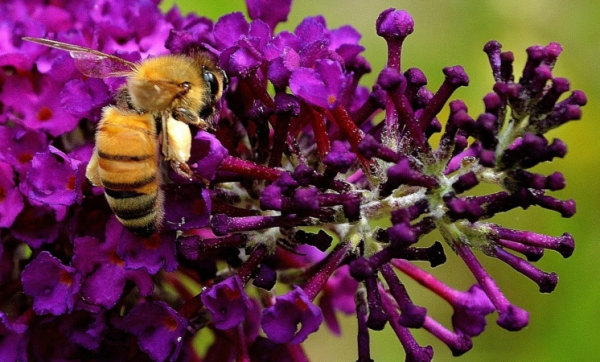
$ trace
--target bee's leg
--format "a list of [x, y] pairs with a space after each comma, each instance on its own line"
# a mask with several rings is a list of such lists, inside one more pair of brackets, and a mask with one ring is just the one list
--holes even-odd
[[183, 163], [175, 160], [171, 160], [170, 163], [172, 168], [178, 175], [191, 181], [201, 181], [208, 188], [210, 181], [201, 176], [198, 175], [193, 172], [187, 163]]
[[162, 118], [161, 121], [161, 131], [162, 145], [161, 151], [164, 156], [166, 161], [168, 161], [172, 159], [170, 152], [168, 132], [168, 127], [167, 118], [165, 117], [166, 113], [167, 112], [163, 112]]
[[136, 109], [131, 101], [131, 97], [128, 90], [126, 86], [122, 86], [118, 91], [115, 99], [117, 108], [121, 110], [126, 110], [135, 111], [139, 113], [144, 113], [145, 111], [140, 109]]
[[176, 108], [172, 110], [172, 117], [177, 120], [183, 122], [187, 124], [193, 125], [201, 129], [207, 129], [211, 125], [204, 120], [198, 117], [199, 116], [187, 108], [179, 107], [181, 108]]

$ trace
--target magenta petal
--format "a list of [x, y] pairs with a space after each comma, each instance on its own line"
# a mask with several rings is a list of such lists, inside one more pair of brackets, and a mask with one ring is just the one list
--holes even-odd
[[22, 196], [18, 189], [17, 189], [13, 180], [13, 168], [7, 163], [0, 161], [0, 227], [7, 228], [11, 226], [19, 214], [23, 209], [24, 205]]
[[71, 311], [77, 298], [77, 293], [80, 287], [80, 281], [81, 277], [74, 268], [63, 265], [59, 260], [46, 251], [43, 251], [24, 269], [22, 274], [23, 292], [34, 299], [33, 309], [40, 314], [49, 314], [60, 315]]
[[0, 356], [7, 361], [26, 361], [26, 353], [25, 349], [27, 341], [25, 333], [28, 329], [27, 325], [11, 321], [4, 312], [0, 312]]
[[246, 2], [250, 19], [260, 19], [269, 25], [270, 29], [275, 29], [276, 25], [281, 22], [285, 22], [291, 9], [291, 0], [249, 0]]
[[[286, 343], [297, 344], [302, 342], [307, 338], [309, 334], [315, 332], [319, 327], [323, 320], [323, 316], [321, 310], [312, 303], [301, 288], [295, 287], [293, 290], [277, 298], [274, 306], [264, 309], [261, 319], [261, 324], [264, 331], [270, 340], [277, 343]], [[300, 329], [297, 328], [300, 323]]]
[[174, 310], [167, 303], [160, 302], [146, 302], [137, 305], [124, 317], [113, 320], [116, 326], [136, 336], [140, 347], [144, 351], [155, 361], [176, 361], [182, 347], [183, 338], [186, 332], [187, 322]]
[[237, 276], [233, 276], [222, 281], [203, 291], [201, 295], [202, 301], [211, 314], [212, 320], [216, 328], [223, 329], [229, 329], [234, 327], [241, 323], [245, 318], [248, 311], [252, 306], [251, 302], [244, 289], [241, 279]]

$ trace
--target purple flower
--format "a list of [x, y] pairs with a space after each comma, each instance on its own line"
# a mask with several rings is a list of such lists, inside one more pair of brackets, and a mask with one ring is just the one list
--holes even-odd
[[46, 132], [55, 137], [62, 134], [73, 130], [76, 126], [79, 119], [64, 111], [61, 107], [57, 107], [60, 103], [60, 99], [59, 95], [62, 88], [60, 84], [52, 81], [48, 78], [42, 78], [41, 83], [35, 86], [41, 88], [41, 93], [37, 94], [34, 90], [34, 86], [26, 77], [20, 77], [15, 75], [8, 78], [3, 86], [3, 91], [0, 95], [0, 102], [14, 114], [19, 115], [14, 120], [15, 123], [22, 125], [28, 129], [33, 130], [37, 130]]
[[84, 181], [84, 166], [82, 162], [70, 158], [56, 148], [49, 146], [49, 152], [36, 154], [32, 161], [32, 168], [28, 173], [24, 183], [21, 183], [21, 192], [32, 202], [36, 204], [47, 205], [53, 208], [58, 208], [61, 206], [69, 206], [75, 203], [81, 203], [82, 197], [82, 185]]
[[177, 261], [175, 257], [175, 247], [172, 234], [155, 234], [146, 239], [140, 237], [130, 232], [115, 219], [111, 219], [107, 225], [107, 239], [111, 238], [119, 243], [116, 249], [118, 255], [125, 263], [124, 268], [131, 270], [144, 270], [151, 275], [158, 273], [162, 269], [168, 271], [172, 271], [176, 269], [177, 265]]
[[291, 0], [268, 1], [262, 0], [248, 0], [247, 5], [248, 11], [250, 18], [254, 20], [259, 19], [269, 25], [272, 32], [278, 23], [287, 21], [287, 18], [291, 8]]
[[[263, 329], [271, 341], [278, 343], [286, 343], [297, 344], [302, 342], [307, 338], [309, 334], [316, 331], [323, 320], [323, 316], [320, 309], [314, 305], [301, 288], [295, 287], [293, 290], [281, 296], [277, 297], [275, 304], [271, 307], [264, 309], [261, 319], [261, 324]], [[300, 329], [297, 325], [301, 325]]]
[[63, 265], [57, 258], [53, 257], [50, 253], [43, 251], [24, 269], [22, 274], [23, 292], [34, 299], [33, 307], [37, 314], [51, 314], [58, 315], [71, 312], [77, 299], [80, 286], [81, 277], [74, 268]]
[[347, 81], [345, 75], [343, 74], [341, 65], [337, 62], [330, 60], [318, 60], [315, 65], [315, 69], [309, 68], [298, 68], [292, 74], [290, 80], [290, 88], [293, 93], [313, 105], [329, 109], [335, 108], [339, 103]]
[[164, 302], [147, 302], [136, 305], [126, 316], [114, 318], [113, 322], [117, 327], [136, 336], [141, 350], [147, 353], [149, 357], [156, 361], [174, 361], [178, 358], [182, 345], [187, 323], [181, 316]]
[[[39, 248], [44, 244], [53, 243], [58, 237], [60, 231], [64, 225], [64, 222], [60, 221], [64, 218], [64, 214], [60, 215], [48, 207], [42, 206], [33, 206], [26, 202], [24, 208], [18, 216], [11, 228], [11, 232], [14, 237], [26, 243], [33, 248]], [[67, 208], [62, 208], [61, 211], [66, 212]], [[37, 225], [33, 229], [31, 225]]]
[[[117, 303], [123, 292], [127, 281], [131, 281], [137, 284], [142, 295], [149, 295], [153, 289], [153, 285], [148, 273], [142, 270], [126, 270], [124, 261], [117, 255], [117, 245], [120, 239], [111, 233], [107, 233], [107, 239], [103, 242], [91, 237], [84, 237], [75, 239], [74, 246], [74, 255], [72, 264], [83, 277], [80, 291], [83, 301], [89, 304], [111, 308]], [[112, 220], [112, 224], [117, 224], [117, 220]]]
[[202, 301], [211, 314], [212, 320], [216, 328], [223, 329], [229, 329], [234, 327], [241, 323], [245, 318], [248, 311], [251, 307], [251, 302], [243, 288], [242, 280], [237, 276], [233, 276], [203, 291], [201, 295]]
[[44, 151], [48, 148], [47, 138], [45, 134], [37, 131], [28, 130], [18, 124], [11, 127], [0, 127], [0, 143], [5, 146], [0, 149], [0, 160], [6, 162], [12, 166], [15, 171], [19, 173], [20, 177], [24, 178], [31, 167], [31, 162], [36, 153]]
[[205, 179], [210, 180], [214, 179], [216, 173], [221, 163], [226, 156], [228, 156], [228, 151], [215, 136], [206, 132], [198, 132], [192, 142], [192, 146], [190, 158], [188, 162], [197, 175]]
[[[0, 315], [0, 355], [11, 360], [225, 360], [308, 360], [301, 343], [324, 322], [335, 335], [343, 333], [335, 313], [357, 314], [357, 361], [371, 361], [370, 339], [389, 324], [410, 361], [431, 361], [433, 347], [418, 345], [412, 330], [422, 328], [459, 356], [473, 347], [473, 338], [485, 331], [488, 315], [497, 312], [496, 324], [514, 332], [529, 324], [529, 313], [509, 301], [478, 258], [496, 258], [536, 283], [543, 294], [554, 291], [559, 276], [534, 266], [547, 248], [569, 258], [574, 250], [574, 239], [568, 232], [556, 237], [491, 223], [486, 220], [516, 208], [541, 207], [570, 218], [576, 211], [575, 201], [553, 196], [567, 186], [563, 173], [539, 174], [534, 167], [566, 156], [567, 144], [548, 137], [550, 131], [580, 117], [587, 96], [553, 73], [562, 48], [558, 43], [528, 47], [522, 76], [515, 75], [515, 55], [493, 40], [484, 45], [494, 84], [483, 98], [483, 111], [476, 115], [462, 100], [454, 100], [457, 89], [474, 82], [460, 65], [443, 68], [444, 81], [432, 90], [422, 69], [402, 67], [403, 43], [416, 27], [406, 10], [386, 9], [372, 23], [387, 45], [387, 61], [371, 88], [361, 85], [372, 67], [362, 55], [361, 34], [348, 24], [331, 30], [324, 16], [306, 17], [291, 31], [275, 31], [291, 12], [290, 0], [247, 0], [248, 17], [236, 11], [213, 21], [193, 13], [183, 16], [177, 8], [161, 14], [157, 0], [140, 0], [117, 3], [106, 0], [16, 1], [0, 4], [0, 283], [0, 301], [10, 309]], [[148, 114], [130, 104], [126, 77], [85, 77], [70, 53], [22, 40], [29, 35], [94, 49], [135, 63], [167, 53], [196, 58], [203, 52], [226, 74], [227, 84], [216, 83], [210, 65], [201, 66], [198, 79], [160, 79], [154, 88], [161, 89], [163, 80], [181, 88], [164, 111]], [[84, 175], [94, 152], [95, 134], [104, 109], [111, 104], [155, 122], [160, 160], [156, 170], [159, 192], [141, 198], [144, 180], [131, 190], [118, 182], [106, 189], [93, 185]], [[188, 177], [173, 169], [161, 152], [166, 117], [178, 118], [187, 110], [182, 102], [198, 88], [205, 92], [196, 111], [203, 119], [208, 108], [216, 113], [206, 130], [180, 123], [191, 139]], [[134, 235], [117, 220], [104, 195], [108, 190], [126, 206], [160, 202], [161, 223], [149, 238]], [[416, 262], [439, 268], [448, 261], [462, 261], [476, 280], [468, 291], [459, 291], [436, 279]], [[416, 283], [434, 293], [452, 307], [451, 326], [439, 322], [411, 298]], [[443, 241], [424, 246], [422, 238], [437, 229]], [[205, 353], [196, 351], [196, 335], [211, 339]], [[129, 70], [127, 64], [102, 60], [115, 70]], [[114, 165], [101, 155], [98, 169], [105, 171]], [[441, 118], [448, 103], [448, 120]], [[99, 60], [88, 54], [90, 65]], [[140, 163], [131, 159], [132, 171]]]
[[0, 161], [0, 227], [8, 228], [12, 225], [18, 215], [23, 209], [23, 199], [15, 185], [13, 178], [13, 168], [8, 164]]
[[0, 312], [0, 354], [8, 361], [25, 360], [25, 340], [23, 337], [28, 327], [26, 324], [11, 321], [4, 312]]
[[72, 342], [91, 350], [98, 348], [105, 337], [108, 328], [104, 311], [93, 312], [91, 313], [83, 310], [79, 310], [65, 316], [59, 325], [59, 330]]
[[332, 277], [328, 281], [322, 291], [321, 296], [318, 301], [318, 305], [322, 312], [326, 324], [333, 333], [337, 335], [341, 334], [341, 329], [335, 313], [337, 310], [347, 315], [349, 315], [355, 312], [356, 307], [354, 298], [358, 287], [358, 282], [350, 276], [347, 267], [342, 267], [336, 271]]

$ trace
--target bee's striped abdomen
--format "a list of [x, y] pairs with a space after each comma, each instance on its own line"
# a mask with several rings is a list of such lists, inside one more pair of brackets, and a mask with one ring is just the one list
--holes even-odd
[[107, 107], [97, 130], [96, 139], [97, 174], [99, 186], [105, 187], [105, 195], [109, 205], [121, 223], [131, 231], [143, 237], [150, 237], [155, 231], [162, 220], [163, 212], [162, 206], [163, 196], [160, 187], [161, 181], [158, 169], [158, 145], [153, 117], [149, 114], [138, 114], [134, 112], [122, 111], [113, 107]]

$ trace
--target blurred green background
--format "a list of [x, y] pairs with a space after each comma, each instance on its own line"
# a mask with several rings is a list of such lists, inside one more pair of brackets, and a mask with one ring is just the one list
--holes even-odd
[[[483, 110], [482, 97], [490, 91], [493, 81], [483, 46], [488, 40], [495, 39], [503, 43], [503, 50], [511, 50], [516, 55], [515, 70], [517, 78], [526, 59], [525, 48], [535, 44], [547, 45], [551, 41], [558, 41], [565, 48], [554, 70], [554, 75], [569, 78], [572, 89], [585, 90], [589, 104], [583, 108], [583, 119], [566, 125], [548, 135], [549, 140], [557, 136], [569, 145], [567, 157], [536, 167], [534, 171], [546, 174], [559, 171], [565, 175], [568, 185], [565, 190], [551, 194], [562, 199], [575, 198], [579, 212], [571, 219], [563, 219], [556, 213], [533, 207], [527, 210], [514, 210], [492, 220], [508, 227], [558, 236], [567, 231], [574, 235], [576, 242], [575, 255], [565, 260], [558, 253], [549, 252], [536, 264], [540, 269], [557, 272], [561, 279], [555, 291], [547, 295], [539, 294], [537, 285], [501, 262], [476, 254], [511, 301], [530, 312], [530, 325], [520, 332], [508, 332], [495, 325], [496, 315], [488, 316], [488, 328], [481, 336], [474, 338], [474, 349], [459, 358], [453, 357], [447, 348], [425, 331], [413, 331], [420, 345], [433, 345], [435, 352], [434, 361], [597, 361], [600, 355], [600, 269], [598, 237], [600, 233], [600, 190], [598, 186], [600, 173], [600, 129], [598, 121], [600, 114], [600, 2], [589, 0], [503, 0], [426, 1], [422, 0], [390, 1], [379, 0], [361, 1], [355, 0], [295, 1], [287, 24], [280, 24], [276, 30], [293, 30], [303, 17], [321, 14], [326, 17], [330, 29], [349, 23], [363, 34], [364, 55], [370, 62], [374, 72], [365, 78], [363, 84], [370, 87], [386, 60], [386, 43], [375, 34], [375, 20], [382, 10], [392, 7], [409, 11], [415, 20], [415, 32], [406, 40], [403, 55], [403, 68], [417, 66], [428, 76], [430, 90], [436, 90], [442, 81], [442, 67], [461, 64], [470, 76], [470, 87], [459, 89], [455, 96], [465, 100], [473, 117]], [[313, 361], [356, 361], [356, 324], [354, 318], [346, 318], [344, 322], [341, 338], [333, 336], [324, 328], [309, 337], [304, 346]], [[213, 1], [203, 0], [184, 1], [164, 1], [162, 7], [167, 10], [175, 3], [185, 13], [192, 11], [215, 20], [221, 15], [234, 11], [247, 11], [242, 0]], [[379, 362], [404, 360], [403, 348], [389, 327], [381, 332], [371, 332], [372, 359]], [[473, 282], [473, 278], [459, 259], [447, 248], [448, 262], [432, 272], [453, 287], [467, 289]], [[415, 302], [428, 308], [430, 314], [443, 324], [449, 326], [451, 311], [447, 304], [421, 287], [407, 282], [408, 291]], [[446, 108], [440, 119], [444, 122], [447, 112]]]

